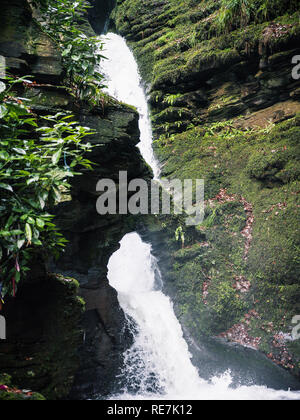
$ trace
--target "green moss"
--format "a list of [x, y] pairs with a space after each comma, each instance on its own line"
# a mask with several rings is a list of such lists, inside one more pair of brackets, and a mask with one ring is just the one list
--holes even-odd
[[237, 294], [231, 282], [227, 281], [228, 282], [223, 281], [213, 285], [209, 288], [208, 301], [209, 308], [211, 319], [211, 327], [215, 333], [220, 333], [223, 331], [225, 331], [238, 321], [244, 312], [245, 312], [246, 306]]
[[[171, 293], [175, 289], [178, 312], [197, 338], [203, 334], [216, 335], [239, 322], [243, 313], [253, 308], [263, 316], [250, 331], [254, 337], [261, 336], [261, 350], [269, 353], [272, 349], [271, 335], [260, 328], [270, 321], [274, 324], [273, 335], [277, 331], [289, 331], [292, 317], [300, 311], [299, 302], [299, 231], [297, 227], [299, 218], [299, 146], [300, 119], [299, 115], [271, 128], [256, 130], [235, 129], [233, 121], [198, 127], [172, 137], [168, 143], [157, 143], [157, 154], [164, 163], [163, 175], [181, 179], [197, 177], [205, 180], [205, 198], [215, 200], [207, 203], [204, 222], [196, 228], [202, 238], [199, 243], [174, 253], [172, 266], [166, 276], [170, 284]], [[245, 200], [252, 205], [253, 221], [248, 259], [244, 259], [246, 239], [241, 234], [247, 223], [249, 215], [245, 211]], [[245, 277], [252, 285], [247, 293], [239, 293], [232, 287], [239, 276]], [[231, 199], [220, 203], [215, 197], [225, 186]], [[275, 166], [277, 173], [270, 173], [270, 164], [279, 160], [282, 164]], [[282, 173], [293, 167], [293, 176], [282, 179]], [[207, 284], [207, 298], [203, 294], [203, 286]]]
[[[292, 317], [299, 313], [299, 226], [300, 154], [300, 116], [292, 112], [285, 112], [296, 86], [291, 80], [291, 57], [296, 54], [300, 38], [299, 11], [279, 16], [277, 10], [255, 20], [251, 18], [241, 29], [237, 23], [221, 34], [216, 24], [221, 1], [148, 0], [144, 3], [133, 0], [119, 0], [114, 19], [118, 30], [128, 39], [138, 61], [144, 79], [150, 87], [151, 109], [156, 154], [163, 165], [163, 176], [168, 178], [205, 180], [206, 211], [203, 223], [191, 231], [187, 231], [185, 248], [181, 249], [174, 239], [174, 233], [179, 224], [157, 218], [150, 223], [151, 239], [163, 234], [167, 252], [158, 244], [166, 287], [175, 300], [177, 312], [194, 336], [200, 338], [203, 334], [216, 335], [240, 321], [245, 313], [252, 309], [259, 313], [260, 318], [252, 321], [250, 326], [252, 337], [261, 337], [260, 349], [267, 353], [272, 351], [272, 336], [279, 331], [289, 332]], [[249, 282], [249, 289], [243, 292], [236, 290], [236, 283], [241, 277]], [[271, 321], [274, 327], [270, 333], [263, 328]], [[270, 106], [280, 104], [272, 115]], [[268, 118], [279, 123], [267, 126]], [[291, 350], [297, 359], [297, 344]], [[255, 115], [265, 109], [265, 117]], [[281, 117], [273, 116], [280, 109]], [[223, 201], [219, 191], [226, 195]]]

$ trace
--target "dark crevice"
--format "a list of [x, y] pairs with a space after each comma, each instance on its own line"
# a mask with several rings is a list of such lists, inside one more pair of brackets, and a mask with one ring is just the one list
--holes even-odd
[[116, 4], [116, 0], [89, 0], [92, 6], [89, 10], [89, 20], [92, 27], [97, 34], [101, 34], [106, 32], [108, 28], [110, 15]]

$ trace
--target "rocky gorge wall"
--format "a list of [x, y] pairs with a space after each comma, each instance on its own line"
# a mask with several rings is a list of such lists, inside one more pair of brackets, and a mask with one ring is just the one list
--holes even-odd
[[107, 267], [110, 256], [119, 248], [119, 242], [125, 234], [135, 230], [135, 220], [128, 216], [110, 215], [101, 217], [96, 210], [96, 184], [101, 179], [113, 179], [118, 186], [119, 171], [127, 171], [129, 180], [137, 178], [151, 178], [151, 172], [144, 162], [136, 145], [139, 141], [138, 118], [136, 111], [123, 105], [114, 104], [105, 106], [105, 115], [99, 118], [99, 114], [80, 114], [80, 121], [86, 126], [93, 128], [98, 133], [88, 140], [99, 145], [88, 157], [98, 165], [92, 172], [87, 173], [73, 181], [72, 200], [60, 204], [57, 210], [57, 223], [64, 235], [69, 241], [65, 253], [53, 270], [75, 278], [80, 282], [80, 294], [86, 303], [86, 311], [83, 318], [84, 340], [79, 353], [81, 362], [72, 393], [72, 399], [96, 393], [107, 395], [114, 385], [123, 352], [131, 342], [131, 337], [127, 331], [124, 315], [119, 306], [116, 291], [109, 286], [107, 278]]
[[291, 341], [292, 318], [300, 312], [299, 257], [299, 170], [300, 110], [299, 81], [292, 77], [292, 58], [299, 53], [300, 28], [297, 7], [283, 15], [273, 10], [270, 17], [243, 25], [234, 24], [228, 30], [219, 32], [215, 24], [221, 1], [118, 0], [113, 16], [113, 27], [127, 39], [136, 57], [149, 94], [156, 153], [163, 167], [162, 176], [171, 179], [205, 179], [206, 216], [204, 222], [194, 229], [186, 229], [184, 249], [174, 239], [174, 231], [180, 222], [160, 219], [160, 228], [150, 220], [146, 229], [142, 225], [141, 232], [154, 245], [154, 251], [159, 258], [166, 288], [175, 301], [177, 313], [188, 333], [199, 345], [205, 338], [233, 342], [262, 351], [272, 361], [299, 376], [300, 361], [299, 340]]
[[[7, 340], [0, 342], [0, 371], [9, 390], [11, 382], [16, 387], [39, 392], [48, 399], [81, 398], [97, 393], [103, 395], [109, 393], [118, 371], [122, 352], [131, 343], [131, 338], [126, 332], [125, 317], [118, 304], [116, 292], [109, 286], [107, 278], [107, 264], [112, 253], [118, 249], [119, 242], [126, 233], [135, 229], [132, 220], [124, 216], [98, 216], [96, 209], [96, 183], [102, 178], [118, 179], [119, 170], [127, 170], [129, 178], [148, 178], [152, 175], [135, 145], [139, 142], [138, 115], [136, 110], [105, 96], [99, 106], [94, 106], [87, 102], [78, 103], [64, 86], [64, 71], [60, 54], [54, 41], [46, 35], [32, 15], [32, 11], [25, 0], [5, 1], [1, 5], [0, 54], [4, 56], [10, 72], [17, 76], [33, 75], [35, 83], [21, 85], [19, 94], [31, 100], [30, 106], [33, 115], [39, 116], [71, 111], [78, 122], [93, 129], [96, 133], [88, 139], [95, 147], [88, 157], [95, 165], [94, 170], [74, 178], [71, 197], [65, 197], [55, 210], [57, 224], [69, 242], [65, 253], [59, 261], [45, 261], [42, 256], [34, 263], [31, 271], [19, 289], [17, 296], [6, 301], [3, 310], [7, 323]], [[17, 394], [4, 392], [0, 399]], [[33, 398], [31, 393], [24, 395], [24, 399]]]

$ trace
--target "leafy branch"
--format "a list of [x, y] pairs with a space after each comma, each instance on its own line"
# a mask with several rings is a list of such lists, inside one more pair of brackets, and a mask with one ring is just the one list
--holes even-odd
[[88, 36], [84, 33], [83, 27], [87, 14], [88, 8], [91, 7], [86, 0], [79, 0], [75, 1], [69, 0], [44, 0], [40, 5], [41, 14], [43, 21], [39, 23], [49, 36], [56, 41], [61, 53], [66, 74], [66, 83], [70, 88], [77, 100], [89, 99], [96, 103], [101, 94], [101, 89], [104, 87], [103, 82], [104, 76], [98, 71], [100, 60], [106, 57], [102, 56], [103, 44], [98, 37]]
[[[2, 85], [0, 96], [0, 283], [3, 294], [15, 294], [19, 282], [29, 269], [33, 256], [38, 250], [58, 256], [65, 245], [66, 241], [53, 222], [53, 217], [48, 211], [52, 206], [61, 200], [61, 193], [70, 191], [69, 179], [75, 175], [79, 174], [78, 169], [83, 168], [92, 169], [92, 164], [85, 156], [91, 149], [91, 145], [83, 140], [92, 133], [90, 129], [79, 125], [70, 115], [59, 113], [53, 116], [40, 117], [45, 122], [45, 126], [39, 128], [37, 119], [23, 99], [12, 96], [12, 88], [15, 84], [25, 82], [25, 78], [15, 79], [7, 77], [8, 87], [4, 90]], [[66, 167], [66, 160], [70, 163]]]

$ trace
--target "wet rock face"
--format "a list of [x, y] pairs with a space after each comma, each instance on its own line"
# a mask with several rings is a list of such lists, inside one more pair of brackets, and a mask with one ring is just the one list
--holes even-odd
[[32, 18], [31, 12], [26, 0], [2, 0], [1, 5], [0, 28], [1, 28], [0, 39], [0, 54], [6, 58], [10, 71], [16, 74], [29, 74], [34, 76], [37, 81], [57, 84], [62, 80], [63, 72], [60, 55], [51, 39], [41, 31], [38, 25]]
[[[134, 224], [130, 218], [117, 216], [99, 216], [96, 211], [96, 184], [101, 178], [118, 179], [119, 171], [128, 171], [128, 179], [148, 177], [152, 176], [144, 162], [136, 145], [139, 141], [138, 114], [134, 109], [108, 98], [99, 108], [86, 103], [78, 105], [62, 85], [63, 70], [61, 64], [61, 58], [50, 38], [43, 33], [33, 19], [25, 0], [5, 0], [1, 3], [0, 30], [0, 54], [4, 55], [11, 71], [18, 76], [32, 74], [38, 84], [32, 87], [23, 87], [22, 96], [31, 99], [31, 110], [38, 115], [46, 115], [64, 111], [72, 111], [76, 120], [96, 131], [88, 139], [95, 147], [87, 158], [96, 163], [94, 171], [84, 173], [73, 180], [71, 201], [62, 202], [53, 212], [57, 214], [56, 221], [69, 242], [65, 253], [57, 264], [49, 263], [46, 270], [41, 257], [34, 263], [32, 271], [15, 299], [8, 302], [4, 309], [10, 334], [7, 341], [0, 344], [0, 372], [11, 374], [14, 385], [41, 392], [49, 399], [65, 398], [71, 391], [71, 398], [85, 398], [92, 395], [109, 393], [120, 365], [122, 352], [130, 345], [131, 339], [127, 332], [124, 314], [119, 305], [116, 293], [109, 285], [107, 278], [107, 263], [113, 252], [119, 248], [119, 242], [126, 233], [134, 229]], [[49, 275], [47, 270], [58, 274]]]
[[83, 399], [100, 396], [103, 397], [110, 394], [117, 387], [116, 378], [122, 363], [122, 353], [132, 344], [132, 336], [126, 328], [123, 311], [120, 309], [117, 298], [117, 293], [110, 287], [104, 278], [97, 287], [91, 288], [81, 288], [81, 295], [87, 304], [85, 312], [82, 319], [83, 339], [81, 346], [79, 347], [80, 365], [77, 371], [70, 395], [70, 399]]
[[109, 17], [111, 12], [115, 6], [117, 0], [89, 0], [92, 7], [89, 11], [89, 20], [94, 30], [97, 34], [101, 34], [107, 29], [109, 21]]
[[12, 383], [22, 389], [37, 391], [49, 399], [58, 399], [67, 395], [72, 385], [74, 374], [80, 365], [77, 351], [82, 339], [82, 332], [79, 326], [84, 307], [83, 301], [78, 298], [78, 284], [75, 280], [57, 275], [48, 275], [42, 270], [30, 276], [30, 283], [23, 284], [15, 299], [9, 299], [5, 304], [3, 313], [7, 322], [7, 340], [0, 342], [0, 372], [9, 374], [12, 379]]

